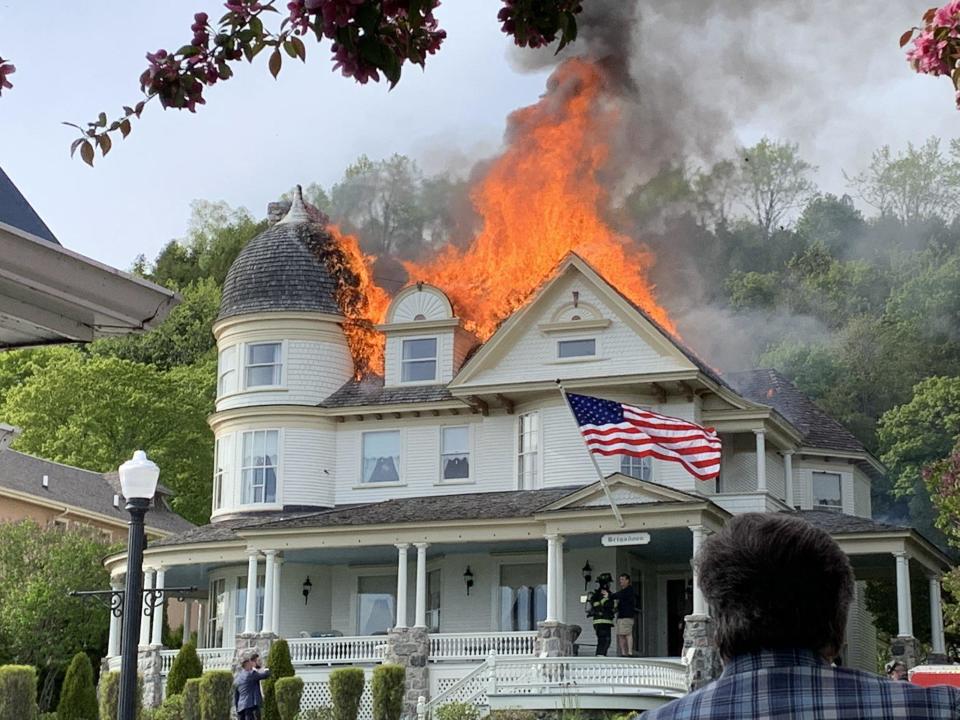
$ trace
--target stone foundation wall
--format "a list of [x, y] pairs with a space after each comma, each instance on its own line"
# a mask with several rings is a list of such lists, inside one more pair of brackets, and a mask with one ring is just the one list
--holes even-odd
[[536, 640], [535, 649], [536, 655], [540, 657], [571, 657], [574, 653], [573, 645], [581, 630], [579, 626], [556, 622], [539, 622], [538, 627], [539, 636]]
[[161, 672], [160, 647], [151, 647], [147, 649], [141, 649], [138, 653], [138, 673], [143, 677], [143, 707], [148, 708], [158, 707], [163, 701], [164, 681]]
[[715, 643], [713, 621], [708, 615], [690, 615], [685, 617], [684, 640], [682, 656], [687, 666], [687, 675], [689, 691], [693, 691], [702, 687], [718, 677], [722, 670], [722, 664], [719, 652]]
[[917, 651], [917, 642], [915, 638], [907, 636], [894, 636], [890, 642], [890, 655], [892, 660], [903, 662], [908, 670], [914, 667], [918, 664]]
[[392, 663], [404, 666], [406, 675], [403, 713], [403, 717], [416, 717], [418, 697], [429, 699], [429, 670], [427, 662], [429, 653], [429, 634], [426, 628], [413, 628], [394, 628], [388, 631], [387, 640], [387, 647], [384, 659], [385, 663]]

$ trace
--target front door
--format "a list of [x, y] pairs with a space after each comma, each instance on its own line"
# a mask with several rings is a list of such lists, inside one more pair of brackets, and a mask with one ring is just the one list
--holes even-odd
[[683, 640], [684, 618], [692, 612], [692, 593], [688, 588], [688, 579], [668, 579], [666, 585], [667, 656], [672, 657], [677, 657], [681, 655], [683, 647]]

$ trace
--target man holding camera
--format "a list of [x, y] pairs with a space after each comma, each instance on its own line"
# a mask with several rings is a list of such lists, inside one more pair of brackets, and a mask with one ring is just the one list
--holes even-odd
[[596, 656], [606, 656], [611, 642], [611, 631], [614, 624], [615, 604], [614, 596], [609, 589], [612, 582], [612, 576], [608, 573], [602, 573], [597, 580], [598, 587], [591, 595], [589, 599], [589, 614], [592, 618], [594, 630], [597, 638]]
[[270, 676], [270, 670], [262, 668], [259, 652], [255, 648], [243, 652], [241, 664], [241, 669], [234, 678], [234, 701], [238, 720], [260, 720], [260, 711], [263, 700], [260, 686], [260, 682]]

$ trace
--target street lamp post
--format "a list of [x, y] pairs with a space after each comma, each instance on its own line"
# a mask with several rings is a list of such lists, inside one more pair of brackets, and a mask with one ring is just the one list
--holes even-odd
[[149, 460], [143, 451], [136, 451], [132, 459], [120, 466], [119, 471], [121, 488], [127, 502], [125, 508], [130, 514], [125, 595], [122, 629], [121, 668], [118, 720], [135, 720], [137, 681], [138, 643], [140, 632], [142, 608], [140, 600], [142, 596], [142, 568], [145, 545], [144, 518], [155, 492], [159, 476], [159, 469], [156, 464]]

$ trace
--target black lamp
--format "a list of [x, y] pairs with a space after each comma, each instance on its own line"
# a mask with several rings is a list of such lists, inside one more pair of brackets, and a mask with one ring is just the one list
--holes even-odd
[[302, 592], [306, 606], [308, 599], [308, 597], [312, 588], [312, 584], [308, 576], [302, 586]]
[[590, 583], [592, 579], [592, 575], [593, 569], [588, 560], [582, 568], [582, 573], [584, 578], [585, 586], [585, 590], [588, 589]]
[[474, 584], [474, 575], [468, 565], [463, 575], [464, 580], [466, 587], [466, 594], [469, 595], [470, 591]]

